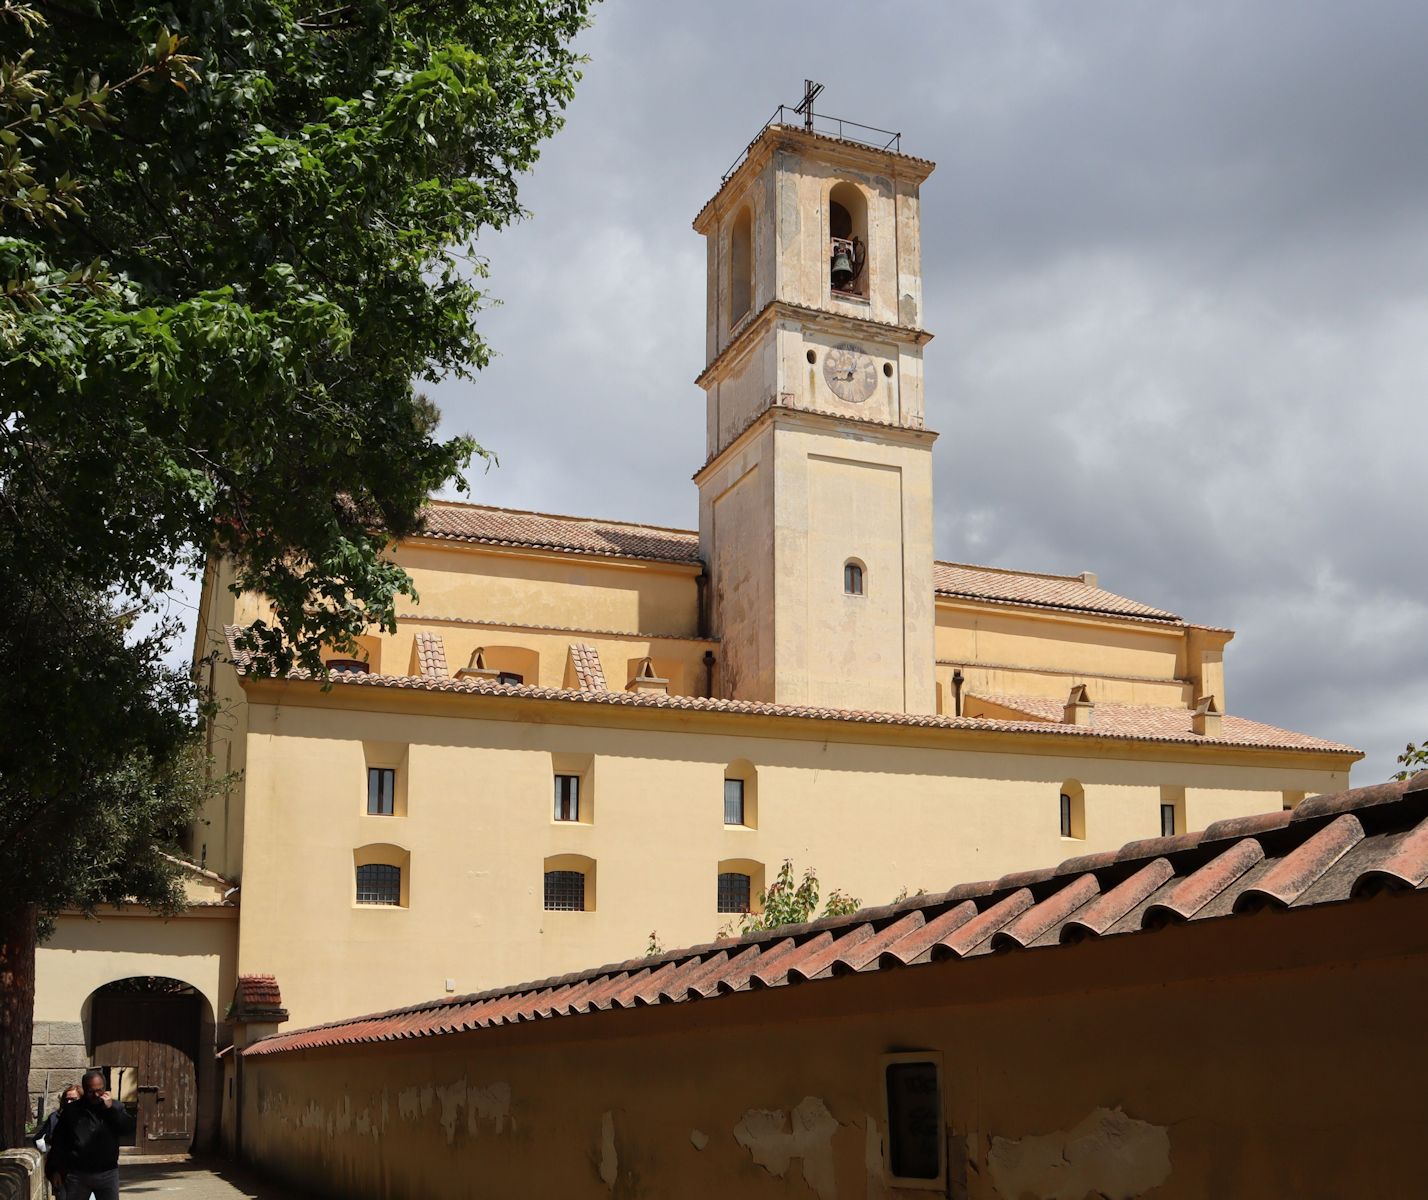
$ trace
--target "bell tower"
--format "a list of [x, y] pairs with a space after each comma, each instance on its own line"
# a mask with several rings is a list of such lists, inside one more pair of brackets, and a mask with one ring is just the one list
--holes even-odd
[[836, 137], [815, 130], [809, 112], [802, 124], [785, 123], [784, 108], [750, 146], [693, 223], [707, 241], [706, 365], [696, 381], [707, 393], [707, 461], [698, 473], [701, 551], [709, 577], [705, 595], [711, 631], [721, 639], [718, 693], [725, 698], [914, 714], [935, 712], [931, 448], [936, 436], [924, 426], [922, 348], [932, 336], [921, 328], [919, 189], [935, 164], [899, 152], [896, 136], [842, 122]]

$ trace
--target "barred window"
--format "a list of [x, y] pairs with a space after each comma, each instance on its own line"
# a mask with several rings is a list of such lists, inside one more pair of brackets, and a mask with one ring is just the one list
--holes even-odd
[[741, 914], [751, 911], [751, 883], [749, 875], [736, 872], [723, 872], [718, 875], [717, 912]]
[[557, 870], [544, 872], [544, 906], [545, 910], [566, 911], [585, 911], [585, 877], [582, 871]]
[[368, 768], [368, 790], [367, 811], [369, 815], [394, 815], [395, 773], [394, 768]]
[[725, 778], [724, 783], [724, 825], [743, 825], [745, 821], [744, 790], [745, 785], [744, 780]]
[[367, 864], [356, 867], [356, 896], [358, 904], [399, 905], [401, 888], [401, 868], [387, 864]]
[[579, 787], [580, 779], [578, 775], [558, 774], [554, 776], [554, 820], [559, 821], [579, 821]]

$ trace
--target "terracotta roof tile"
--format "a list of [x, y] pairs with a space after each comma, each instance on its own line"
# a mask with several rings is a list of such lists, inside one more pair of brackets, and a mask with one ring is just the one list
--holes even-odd
[[[1164, 705], [1128, 704], [1098, 701], [1094, 705], [1092, 724], [1080, 728], [1105, 734], [1186, 740], [1227, 741], [1242, 745], [1346, 751], [1353, 749], [1340, 743], [1279, 728], [1243, 717], [1226, 714], [1222, 717], [1220, 734], [1214, 736], [1194, 734], [1192, 726], [1193, 713], [1187, 708]], [[1016, 694], [969, 691], [964, 702], [964, 711], [974, 700], [982, 700], [1001, 709], [1052, 724], [1062, 724], [1065, 702], [1057, 698]]]
[[[469, 695], [663, 709], [939, 729], [1015, 733], [1294, 750], [1314, 750], [1358, 756], [1362, 753], [1354, 748], [1245, 721], [1251, 736], [1241, 736], [1235, 718], [1224, 717], [1226, 733], [1209, 738], [1170, 728], [1141, 730], [1115, 728], [1112, 721], [1099, 726], [1074, 726], [1031, 718], [1009, 719], [881, 712], [670, 695], [656, 692], [604, 692], [522, 685], [503, 685], [482, 679], [444, 679], [351, 672], [330, 672], [328, 679], [333, 685], [410, 691], [445, 692]], [[235, 645], [241, 630], [236, 626], [226, 626], [229, 654], [241, 675], [249, 673], [250, 657]], [[313, 681], [300, 670], [289, 677], [290, 681]]]
[[[593, 518], [559, 515], [437, 500], [427, 505], [422, 536], [441, 540], [548, 550], [564, 553], [683, 563], [700, 564], [699, 537], [695, 531]], [[934, 591], [940, 595], [1011, 605], [1080, 612], [1182, 625], [1181, 618], [1173, 612], [1136, 601], [1083, 581], [1079, 576], [1068, 576], [947, 562], [934, 562]], [[803, 411], [795, 406], [782, 404], [773, 407]]]
[[415, 634], [414, 647], [421, 675], [430, 677], [445, 678], [450, 675], [442, 635], [427, 631], [419, 631]]
[[587, 643], [572, 643], [569, 648], [569, 654], [579, 689], [583, 691], [607, 692], [609, 689], [598, 652], [595, 647]]
[[798, 981], [819, 987], [856, 972], [896, 969], [959, 970], [951, 960], [993, 952], [1045, 954], [1088, 936], [1170, 937], [1166, 924], [1242, 919], [1252, 897], [1265, 894], [1288, 906], [1286, 919], [1316, 904], [1339, 904], [1369, 893], [1381, 884], [1420, 889], [1428, 878], [1428, 772], [1410, 781], [1318, 797], [1313, 814], [1262, 834], [1215, 845], [1205, 838], [1151, 840], [1136, 861], [1112, 854], [1093, 871], [1059, 871], [1032, 888], [1000, 889], [993, 883], [963, 885], [948, 892], [804, 925], [750, 934], [655, 957], [462, 997], [454, 997], [269, 1037], [245, 1049], [248, 1056], [328, 1046], [434, 1036], [524, 1020], [563, 1019], [610, 1009], [717, 999], [757, 986], [776, 988]]
[[1129, 599], [1084, 581], [1081, 577], [1043, 574], [938, 561], [934, 565], [934, 589], [938, 594], [1037, 607], [1063, 609], [1178, 623], [1181, 619], [1172, 612]]
[[238, 976], [238, 997], [244, 1005], [251, 1007], [259, 1007], [282, 1008], [281, 994], [276, 978], [271, 975], [255, 975]]
[[555, 550], [572, 554], [597, 555], [696, 564], [700, 562], [697, 534], [687, 531], [624, 522], [548, 514], [432, 500], [425, 510], [422, 536], [446, 540]]

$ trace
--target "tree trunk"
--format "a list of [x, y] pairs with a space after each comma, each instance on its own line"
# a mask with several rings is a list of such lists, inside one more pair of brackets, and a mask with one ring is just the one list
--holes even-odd
[[35, 904], [0, 910], [0, 1150], [24, 1146], [25, 1127], [30, 1116], [28, 1083], [33, 1029], [37, 912]]

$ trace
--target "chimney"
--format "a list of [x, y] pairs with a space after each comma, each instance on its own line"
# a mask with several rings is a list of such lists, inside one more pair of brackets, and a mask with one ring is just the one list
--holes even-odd
[[651, 659], [645, 656], [641, 661], [635, 676], [627, 686], [627, 690], [639, 693], [651, 693], [668, 694], [668, 679], [655, 675]]
[[1200, 736], [1219, 737], [1222, 732], [1222, 714], [1213, 695], [1209, 695], [1198, 700], [1191, 719], [1192, 732]]
[[1080, 578], [1083, 583], [1089, 587], [1096, 588], [1099, 586], [1097, 573], [1090, 571], [1084, 571], [1080, 573]]
[[1086, 684], [1076, 684], [1072, 687], [1063, 711], [1063, 723], [1080, 726], [1089, 726], [1093, 724], [1094, 704], [1090, 698]]
[[455, 676], [459, 679], [483, 679], [493, 682], [498, 681], [500, 672], [487, 667], [484, 656], [484, 647], [478, 647], [471, 655], [467, 666], [459, 668]]

